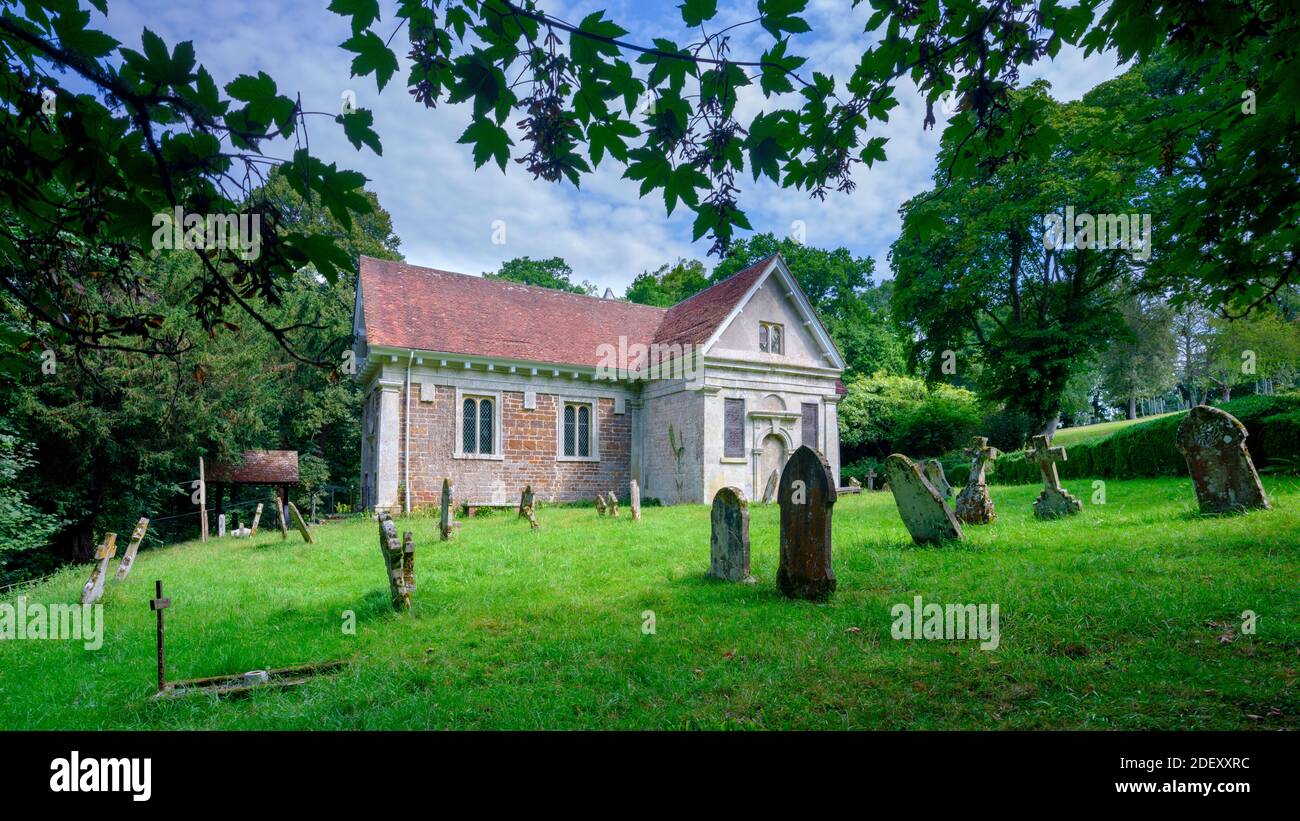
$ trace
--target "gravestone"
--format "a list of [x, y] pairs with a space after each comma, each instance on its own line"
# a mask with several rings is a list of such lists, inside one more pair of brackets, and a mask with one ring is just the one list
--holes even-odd
[[630, 506], [632, 522], [640, 521], [641, 517], [641, 504], [639, 486], [637, 480], [631, 480], [629, 485], [630, 493]]
[[595, 506], [599, 516], [604, 516], [606, 511], [606, 503], [604, 498], [601, 494], [597, 494], [595, 498]]
[[780, 476], [780, 472], [774, 469], [769, 476], [763, 493], [762, 500], [763, 504], [770, 504], [776, 499], [776, 495], [779, 488]]
[[867, 486], [868, 490], [873, 491], [875, 490], [875, 480], [877, 476], [877, 472], [876, 472], [874, 468], [868, 470], [866, 475], [867, 479]]
[[520, 501], [518, 513], [519, 517], [528, 518], [524, 510], [533, 508], [534, 502], [534, 494], [529, 483], [522, 491]]
[[1000, 454], [997, 449], [989, 446], [987, 437], [972, 437], [971, 446], [963, 453], [972, 460], [968, 481], [956, 500], [956, 515], [959, 521], [969, 524], [990, 524], [996, 519], [995, 508], [987, 487], [985, 472], [988, 464], [998, 458]]
[[947, 480], [941, 463], [936, 459], [930, 459], [925, 464], [924, 474], [928, 480], [940, 494], [944, 499], [953, 495], [953, 489]]
[[885, 467], [888, 480], [899, 513], [914, 542], [918, 544], [927, 544], [950, 540], [964, 540], [964, 534], [953, 512], [940, 492], [926, 477], [919, 466], [902, 454], [893, 454], [886, 459]]
[[819, 600], [827, 598], [837, 587], [832, 565], [832, 516], [837, 494], [829, 464], [821, 453], [802, 444], [791, 456], [781, 473], [778, 493], [780, 509], [780, 562], [777, 577], [778, 590], [787, 597]]
[[453, 531], [452, 516], [452, 486], [449, 478], [444, 478], [441, 491], [440, 508], [440, 522], [439, 527], [441, 541], [447, 541], [451, 539]]
[[119, 581], [124, 580], [130, 572], [137, 553], [148, 529], [149, 519], [141, 516], [133, 530], [130, 543], [119, 564], [114, 578]]
[[116, 553], [116, 533], [107, 533], [104, 541], [97, 549], [95, 556], [96, 562], [93, 568], [89, 579], [83, 588], [80, 603], [84, 605], [93, 604], [99, 600], [102, 595], [107, 577], [109, 563]]
[[217, 519], [218, 525], [218, 538], [224, 538], [226, 535], [226, 515], [223, 513], [218, 515]]
[[414, 570], [414, 547], [412, 534], [407, 531], [402, 542], [398, 541], [396, 526], [388, 512], [380, 514], [379, 524], [380, 530], [380, 547], [384, 560], [390, 584], [390, 601], [395, 611], [410, 610], [411, 604], [411, 594], [415, 591]]
[[539, 528], [539, 525], [535, 515], [534, 506], [530, 504], [523, 508], [523, 512], [522, 514], [528, 521], [530, 525], [530, 529], [535, 530]]
[[749, 505], [740, 489], [728, 486], [720, 489], [713, 500], [711, 514], [710, 567], [708, 575], [714, 578], [751, 584], [756, 582], [750, 574]]
[[1038, 463], [1045, 487], [1034, 503], [1034, 513], [1037, 518], [1050, 519], [1077, 514], [1081, 511], [1082, 503], [1061, 486], [1057, 470], [1056, 463], [1066, 461], [1067, 453], [1064, 447], [1051, 447], [1048, 438], [1044, 435], [1033, 436], [1034, 448], [1030, 455], [1031, 459]]
[[255, 512], [250, 531], [250, 536], [255, 537], [258, 529], [263, 509], [263, 504], [258, 502]]
[[296, 527], [300, 532], [305, 542], [309, 544], [314, 544], [315, 540], [307, 524], [294, 504], [295, 503], [289, 502], [288, 509]]
[[1215, 514], [1252, 509], [1270, 509], [1270, 504], [1256, 471], [1245, 443], [1248, 433], [1244, 425], [1229, 413], [1210, 406], [1198, 405], [1189, 412], [1177, 429], [1176, 446], [1184, 456], [1193, 481], [1200, 512], [1206, 514]]
[[860, 481], [855, 477], [849, 477], [848, 483], [850, 487], [860, 490], [862, 489], [862, 485]]
[[608, 494], [608, 504], [607, 508], [609, 517], [618, 517], [618, 501], [616, 496], [611, 490]]

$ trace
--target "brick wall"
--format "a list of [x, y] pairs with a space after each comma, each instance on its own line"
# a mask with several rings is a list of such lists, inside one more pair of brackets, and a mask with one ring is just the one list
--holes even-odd
[[[410, 405], [410, 463], [411, 503], [416, 508], [439, 504], [443, 476], [452, 478], [457, 503], [488, 504], [516, 504], [524, 484], [531, 484], [537, 498], [548, 501], [590, 500], [598, 493], [615, 492], [621, 499], [627, 496], [630, 477], [631, 415], [614, 413], [614, 400], [607, 398], [597, 400], [600, 462], [557, 462], [557, 395], [537, 393], [535, 410], [525, 410], [521, 391], [501, 391], [502, 403], [501, 460], [454, 459], [456, 430], [456, 390], [452, 386], [435, 386], [432, 401], [423, 401], [419, 383], [413, 387]], [[407, 404], [405, 395], [400, 399], [404, 415]], [[427, 386], [422, 394], [428, 399], [431, 392]], [[399, 458], [399, 472], [405, 463]]]

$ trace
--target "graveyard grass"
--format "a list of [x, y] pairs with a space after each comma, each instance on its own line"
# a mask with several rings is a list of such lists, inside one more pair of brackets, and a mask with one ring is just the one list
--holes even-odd
[[[452, 543], [439, 542], [435, 518], [398, 520], [416, 535], [418, 587], [410, 614], [393, 614], [375, 522], [361, 519], [316, 527], [317, 546], [263, 530], [255, 540], [193, 542], [141, 553], [128, 580], [106, 585], [104, 646], [93, 653], [70, 641], [0, 641], [0, 728], [331, 729], [426, 728], [1096, 728], [1300, 728], [1300, 479], [1266, 478], [1275, 510], [1220, 518], [1199, 517], [1189, 479], [1109, 482], [1106, 505], [1091, 504], [1088, 483], [1065, 483], [1086, 505], [1080, 517], [1040, 523], [1030, 513], [1037, 486], [992, 487], [1000, 519], [992, 526], [968, 527], [966, 544], [920, 548], [911, 544], [888, 492], [840, 497], [834, 520], [834, 565], [839, 589], [827, 605], [785, 600], [777, 594], [778, 514], [777, 506], [751, 506], [753, 586], [709, 580], [709, 507], [645, 508], [642, 522], [598, 518], [592, 508], [540, 507], [537, 532], [511, 511], [468, 520]], [[222, 699], [201, 695], [154, 701], [154, 617], [147, 607], [156, 577], [165, 580], [169, 678], [189, 678], [347, 657], [350, 667], [295, 688]], [[932, 603], [999, 603], [1001, 647], [986, 652], [970, 641], [892, 640], [890, 608], [917, 595]], [[23, 593], [33, 602], [75, 602], [89, 569], [80, 566]], [[1241, 634], [1244, 610], [1258, 613], [1257, 634]], [[356, 611], [356, 635], [341, 631], [347, 610]], [[655, 634], [642, 633], [645, 611], [654, 611]]]

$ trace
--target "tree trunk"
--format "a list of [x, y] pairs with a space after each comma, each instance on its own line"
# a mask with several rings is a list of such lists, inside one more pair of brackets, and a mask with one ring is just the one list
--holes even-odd
[[1131, 420], [1136, 419], [1136, 396], [1130, 392], [1128, 399], [1126, 415], [1126, 419]]

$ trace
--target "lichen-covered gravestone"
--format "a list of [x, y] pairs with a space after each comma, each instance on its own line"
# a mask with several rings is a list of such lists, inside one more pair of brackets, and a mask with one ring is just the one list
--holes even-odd
[[641, 517], [641, 503], [639, 486], [637, 480], [631, 480], [629, 485], [630, 493], [630, 500], [629, 505], [631, 512], [632, 521], [640, 521]]
[[861, 490], [862, 486], [861, 482], [855, 477], [849, 477], [848, 482], [849, 487]]
[[762, 503], [769, 504], [774, 501], [779, 487], [780, 477], [780, 472], [774, 469], [769, 476], [762, 497]]
[[595, 498], [595, 506], [599, 516], [604, 516], [606, 511], [606, 504], [604, 496], [598, 493]]
[[527, 518], [526, 509], [532, 509], [534, 502], [534, 495], [530, 483], [522, 490], [518, 513], [519, 517], [523, 518]]
[[749, 513], [747, 501], [740, 489], [728, 486], [720, 489], [713, 500], [711, 514], [710, 577], [753, 584], [755, 579], [750, 575]]
[[80, 603], [84, 605], [93, 604], [99, 600], [102, 595], [107, 577], [109, 563], [116, 553], [116, 533], [108, 533], [105, 537], [105, 541], [98, 547], [95, 555], [96, 563], [93, 568], [89, 579], [83, 588]]
[[919, 466], [902, 454], [893, 454], [886, 459], [885, 467], [888, 480], [899, 513], [914, 542], [921, 544], [964, 539], [964, 534], [953, 512], [940, 492], [926, 477]]
[[315, 539], [308, 526], [301, 514], [293, 503], [289, 502], [287, 506], [295, 525], [306, 543], [311, 544], [315, 544]]
[[827, 598], [836, 589], [836, 580], [832, 567], [832, 516], [837, 494], [829, 464], [821, 453], [806, 446], [800, 446], [790, 457], [780, 475], [778, 498], [780, 509], [780, 562], [777, 575], [777, 585], [781, 593], [792, 598], [819, 600]]
[[444, 478], [442, 486], [440, 504], [440, 537], [442, 541], [450, 540], [453, 532], [451, 506], [452, 508], [452, 486], [449, 478]]
[[947, 480], [941, 463], [936, 459], [930, 459], [925, 464], [924, 472], [927, 479], [940, 494], [944, 499], [953, 495], [953, 489]]
[[1192, 409], [1179, 425], [1176, 436], [1176, 446], [1185, 457], [1193, 482], [1201, 514], [1215, 514], [1259, 508], [1268, 509], [1270, 505], [1245, 443], [1248, 433], [1244, 425], [1229, 413], [1217, 408], [1201, 405]]
[[411, 596], [415, 589], [414, 564], [414, 547], [412, 533], [406, 532], [403, 542], [399, 543], [396, 528], [390, 514], [386, 512], [380, 515], [379, 521], [380, 535], [379, 540], [390, 584], [390, 597], [393, 608], [398, 611], [409, 610], [411, 606]]
[[149, 522], [148, 517], [141, 517], [133, 530], [130, 543], [119, 564], [114, 578], [119, 581], [124, 580], [130, 571], [148, 528]]
[[608, 494], [608, 515], [612, 517], [618, 517], [618, 501], [616, 496], [611, 490]]
[[995, 508], [987, 487], [985, 472], [988, 464], [1000, 456], [998, 449], [989, 446], [987, 437], [972, 437], [971, 446], [963, 453], [972, 460], [970, 472], [967, 483], [956, 499], [956, 517], [961, 522], [969, 524], [989, 524], [996, 519]]
[[1033, 436], [1034, 449], [1031, 453], [1031, 459], [1038, 463], [1045, 487], [1034, 503], [1034, 515], [1041, 519], [1050, 519], [1077, 514], [1081, 511], [1082, 503], [1061, 486], [1056, 463], [1066, 461], [1067, 453], [1064, 447], [1051, 447], [1048, 438], [1044, 435]]

